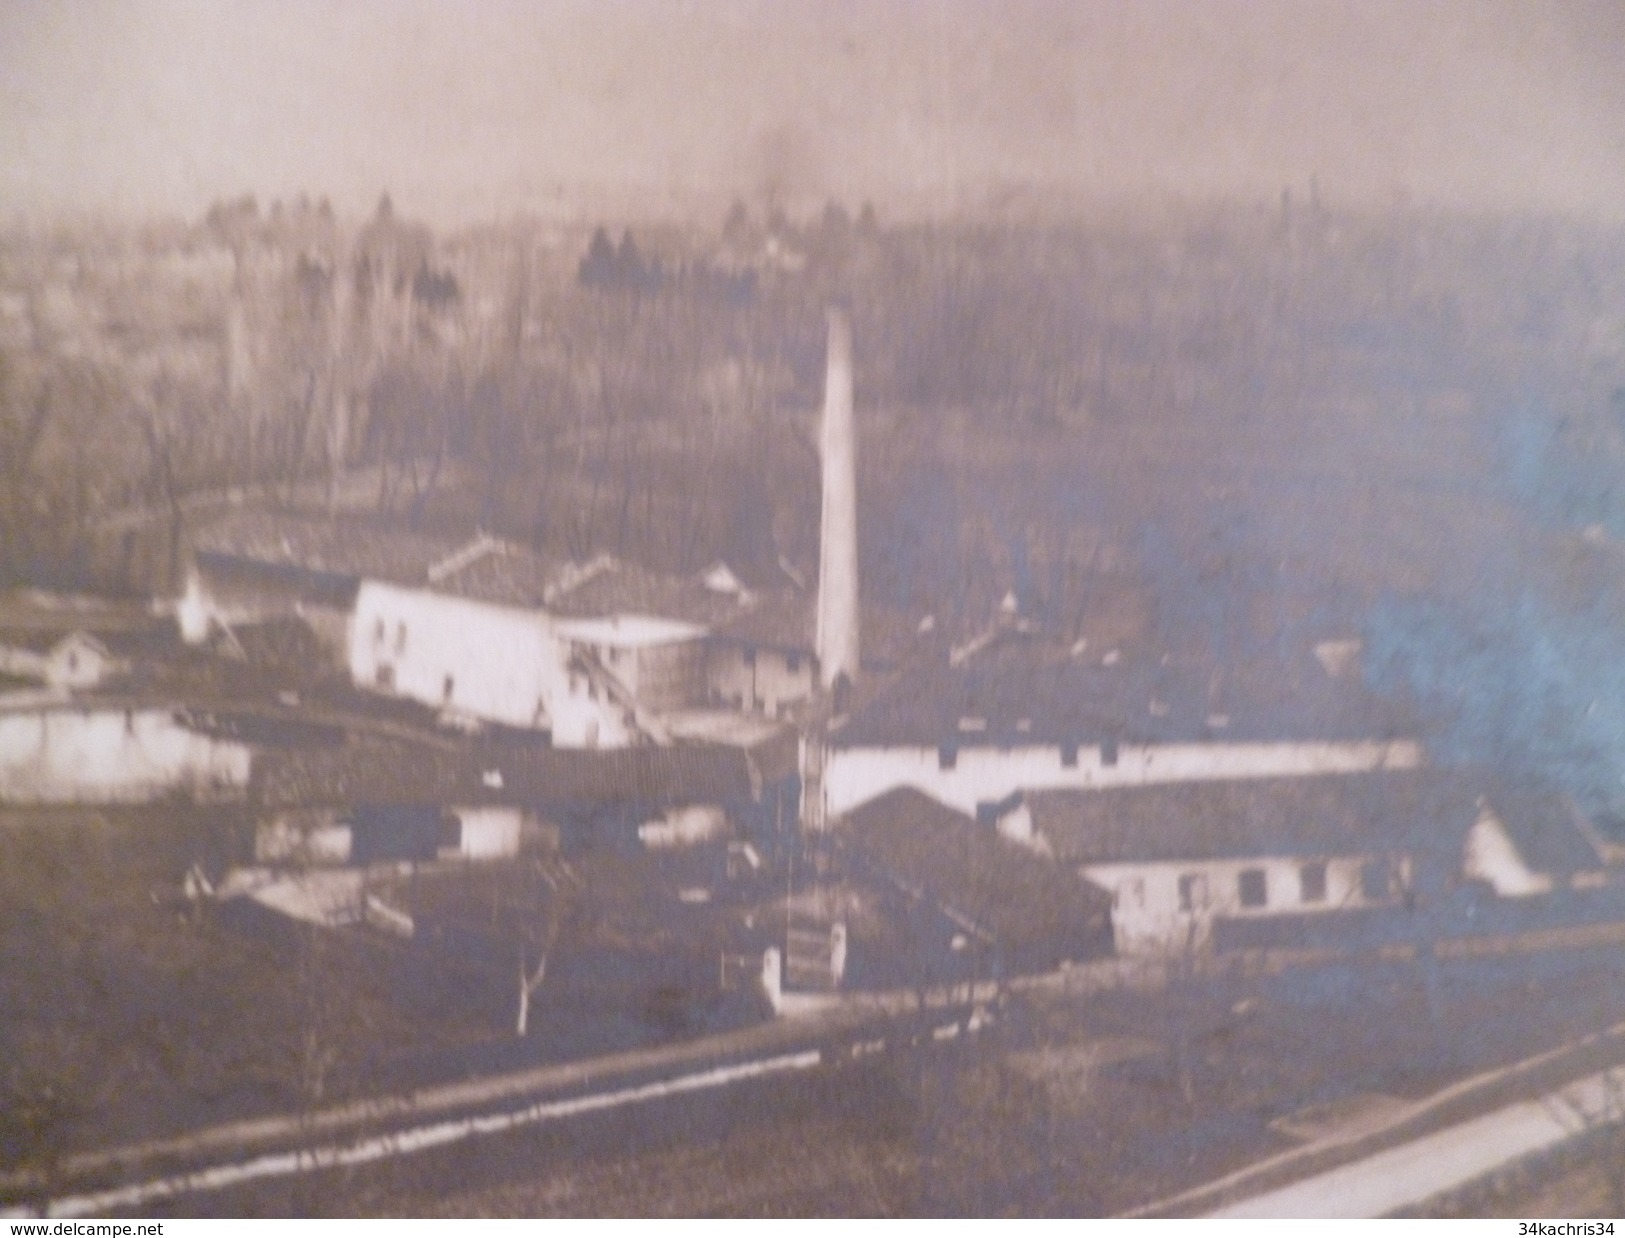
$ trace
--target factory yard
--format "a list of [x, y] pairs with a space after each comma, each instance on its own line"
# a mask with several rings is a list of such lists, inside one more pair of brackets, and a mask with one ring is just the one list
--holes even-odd
[[[637, 1106], [348, 1171], [305, 1176], [174, 1201], [177, 1213], [515, 1215], [1115, 1214], [1193, 1187], [1384, 1105], [1426, 1095], [1463, 1076], [1525, 1057], [1625, 1018], [1625, 963], [1606, 947], [1443, 961], [1361, 962], [1187, 979], [1156, 991], [1071, 992], [1063, 979], [1010, 991], [1000, 1018], [976, 1036], [833, 1068]], [[428, 1080], [494, 1072], [546, 1054], [547, 1037], [515, 1046], [499, 999], [470, 990], [459, 999], [333, 938], [275, 939], [194, 918], [173, 890], [174, 859], [193, 854], [200, 826], [173, 812], [106, 818], [9, 818], [0, 834], [8, 921], [31, 931], [5, 934], [6, 1164], [182, 1131], [243, 1114], [298, 1111]], [[1471, 1214], [1506, 1206], [1493, 1192], [1441, 1203]], [[698, 1033], [669, 1023], [633, 1034], [651, 1042]]]
[[[359, 1171], [222, 1195], [197, 1205], [221, 1215], [276, 1215], [293, 1208], [328, 1215], [764, 1215], [1113, 1215], [1145, 1206], [1291, 1148], [1381, 1108], [1427, 1095], [1464, 1076], [1510, 1063], [1625, 1014], [1625, 1002], [1608, 996], [1620, 964], [1593, 952], [1485, 968], [1449, 968], [1428, 981], [1409, 968], [1379, 965], [1250, 981], [1214, 982], [1080, 1003], [1064, 998], [1018, 1000], [1001, 1027], [970, 1040], [841, 1072], [820, 1073], [514, 1136]], [[1483, 1194], [1440, 1200], [1443, 1215], [1507, 1215], [1507, 1196]], [[1562, 1019], [1496, 1019], [1513, 1001], [1569, 1011]], [[1444, 1036], [1434, 1026], [1475, 1026], [1485, 1033], [1462, 1040]], [[1558, 1215], [1583, 1215], [1583, 1204], [1559, 1206]]]
[[606, 206], [447, 231], [382, 192], [366, 217], [326, 200], [219, 199], [196, 220], [0, 230], [0, 1211], [244, 1216], [1187, 1215], [1322, 1192], [1330, 1209], [1408, 1154], [1403, 1205], [1436, 1216], [1620, 1206], [1610, 1123], [1576, 1119], [1572, 1138], [1473, 1181], [1449, 1169], [1467, 1136], [1625, 1057], [1625, 490], [1625, 233], [1601, 222], [1342, 201], [1310, 192], [1145, 211], [955, 207], [946, 218], [743, 197], [710, 221], [624, 218]]

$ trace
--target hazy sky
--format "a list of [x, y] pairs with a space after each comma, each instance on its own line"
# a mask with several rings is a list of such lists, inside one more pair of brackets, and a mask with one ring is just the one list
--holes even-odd
[[1548, 207], [1625, 216], [1625, 3], [1518, 0], [1143, 0], [1102, 3], [763, 0], [506, 2], [502, 0], [135, 3], [0, 0], [0, 212], [54, 205], [177, 210], [193, 216], [220, 194], [330, 194], [341, 209], [365, 210], [386, 186], [404, 210], [446, 223], [627, 189], [685, 200], [777, 191], [806, 202], [833, 195], [901, 210], [980, 200], [997, 183], [1031, 183], [1118, 194], [1146, 190], [1271, 197], [1316, 175], [1327, 199]]

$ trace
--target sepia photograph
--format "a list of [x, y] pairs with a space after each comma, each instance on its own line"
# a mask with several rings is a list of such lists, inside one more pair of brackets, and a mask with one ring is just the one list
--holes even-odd
[[177, 1220], [609, 1218], [1503, 1218], [1605, 1236], [1625, 1213], [1625, 2], [1597, 0], [0, 0], [0, 1213], [20, 1235], [62, 1219]]

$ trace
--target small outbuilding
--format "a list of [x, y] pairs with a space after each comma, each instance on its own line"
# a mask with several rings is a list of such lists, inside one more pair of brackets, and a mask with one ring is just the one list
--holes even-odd
[[914, 789], [895, 789], [855, 810], [837, 825], [837, 836], [853, 870], [888, 883], [911, 897], [932, 903], [970, 939], [993, 951], [1006, 972], [1033, 972], [1110, 953], [1109, 896], [1068, 868], [998, 836], [994, 830]]

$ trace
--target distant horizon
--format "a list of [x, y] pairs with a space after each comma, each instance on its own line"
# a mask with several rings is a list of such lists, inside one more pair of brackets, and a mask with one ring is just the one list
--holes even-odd
[[1335, 209], [1412, 205], [1468, 213], [1524, 212], [1625, 221], [1625, 7], [1602, 0], [1418, 0], [1142, 0], [1134, 5], [1023, 0], [997, 11], [969, 0], [743, 0], [437, 4], [430, 0], [147, 2], [14, 0], [0, 11], [0, 217], [199, 217], [212, 201], [253, 192], [261, 202], [325, 193], [344, 216], [365, 215], [386, 189], [407, 213], [445, 231], [512, 216], [706, 215], [738, 197], [810, 207], [831, 198], [908, 219], [976, 212], [1003, 187], [1105, 203], [1173, 201], [1271, 203], [1287, 188], [1304, 200], [1313, 177]]
[[[341, 226], [360, 226], [375, 216], [379, 199], [388, 194], [397, 218], [447, 237], [493, 228], [534, 226], [578, 231], [598, 228], [670, 228], [718, 231], [734, 203], [743, 203], [754, 221], [764, 221], [770, 207], [745, 195], [696, 195], [680, 202], [659, 193], [592, 187], [578, 195], [567, 193], [551, 204], [495, 208], [485, 215], [442, 220], [431, 217], [384, 186], [370, 204], [351, 209], [317, 189], [279, 196], [246, 189], [198, 203], [195, 209], [162, 208], [142, 209], [116, 205], [41, 206], [0, 210], [0, 232], [22, 232], [105, 228], [120, 230], [162, 227], [197, 228], [215, 205], [253, 199], [263, 220], [277, 207], [292, 208], [302, 199], [313, 206], [326, 199]], [[881, 227], [957, 226], [1112, 227], [1131, 222], [1150, 229], [1168, 221], [1217, 216], [1280, 216], [1282, 195], [1199, 195], [1173, 190], [1093, 194], [1064, 187], [1021, 185], [992, 188], [979, 198], [945, 205], [831, 197], [777, 205], [793, 228], [813, 226], [829, 204], [839, 205], [854, 219], [865, 206], [873, 207]], [[1517, 220], [1625, 232], [1625, 215], [1536, 204], [1476, 205], [1420, 200], [1400, 195], [1387, 202], [1328, 199], [1322, 194], [1319, 204], [1329, 218], [1349, 220], [1403, 217], [1460, 220]], [[1296, 186], [1287, 186], [1294, 212], [1307, 209], [1311, 197]]]

